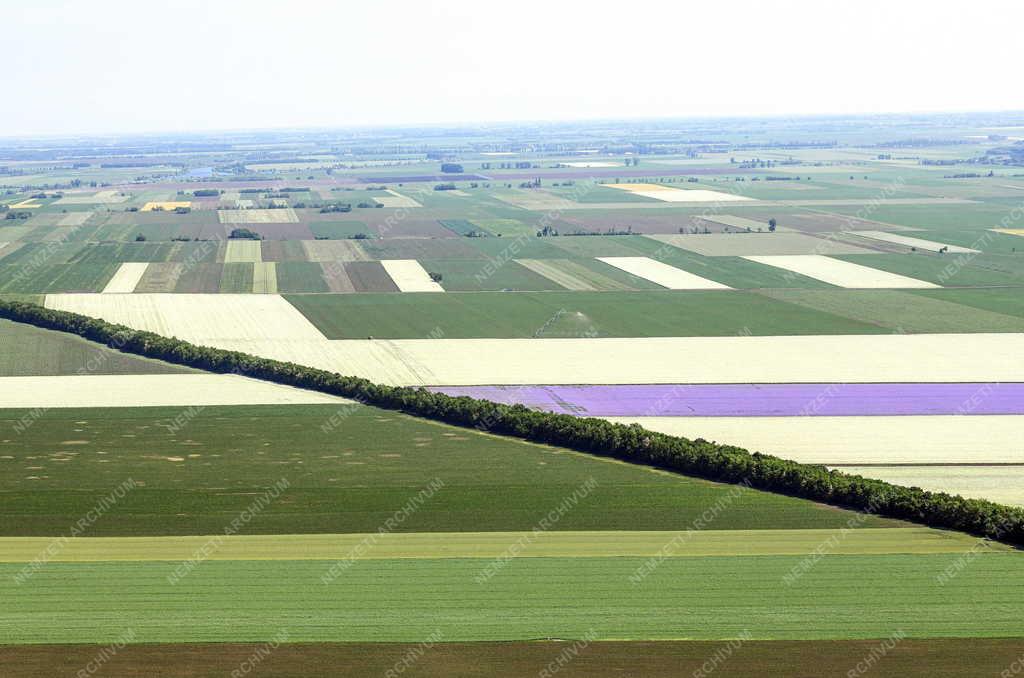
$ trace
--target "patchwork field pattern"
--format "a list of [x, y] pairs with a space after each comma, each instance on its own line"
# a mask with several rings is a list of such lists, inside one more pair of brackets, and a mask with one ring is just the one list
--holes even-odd
[[[1018, 113], [862, 118], [591, 123], [237, 133], [123, 140], [59, 139], [0, 145], [5, 211], [0, 217], [0, 298], [67, 310], [193, 342], [370, 380], [627, 423], [910, 486], [1024, 506], [1024, 282], [1019, 155], [1012, 149]], [[115, 676], [232, 676], [258, 655], [252, 675], [305, 677], [340, 671], [355, 675], [594, 676], [1001, 676], [1020, 662], [1023, 554], [990, 541], [812, 501], [689, 477], [599, 456], [493, 434], [487, 416], [464, 428], [234, 374], [205, 373], [135, 356], [67, 334], [0, 320], [0, 672], [42, 678], [76, 674], [130, 630], [132, 639], [94, 673]], [[628, 446], [651, 443], [639, 429], [613, 429]]]

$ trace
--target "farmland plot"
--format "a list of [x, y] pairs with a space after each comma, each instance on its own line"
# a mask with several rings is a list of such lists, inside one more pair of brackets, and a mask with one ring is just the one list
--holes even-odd
[[153, 375], [92, 375], [0, 377], [0, 408], [48, 409], [57, 408], [194, 406], [230, 405], [352, 403], [342, 398], [235, 375], [197, 374], [157, 374]]
[[804, 255], [855, 254], [871, 252], [868, 248], [846, 243], [833, 238], [821, 237], [794, 232], [765, 233], [711, 234], [674, 234], [664, 235], [658, 234], [646, 236], [659, 242], [706, 256], [788, 255]]
[[635, 195], [647, 197], [666, 202], [734, 202], [751, 201], [752, 198], [734, 194], [704, 189], [683, 189], [657, 184], [635, 183], [637, 184], [604, 184], [604, 186], [625, 191]]
[[299, 219], [293, 208], [258, 209], [216, 210], [220, 223], [232, 225], [285, 223], [298, 223]]
[[229, 239], [226, 244], [226, 248], [224, 252], [224, 262], [262, 262], [262, 241], [257, 240], [239, 239]]
[[780, 268], [841, 287], [857, 289], [872, 288], [895, 289], [924, 289], [940, 287], [929, 282], [820, 255], [772, 255], [770, 256], [744, 256], [748, 260]]
[[107, 283], [102, 292], [106, 294], [117, 293], [129, 293], [133, 292], [143, 278], [149, 264], [145, 263], [122, 263], [116, 273]]
[[731, 289], [727, 286], [701, 277], [647, 257], [598, 257], [598, 260], [669, 289]]
[[981, 253], [976, 249], [927, 240], [920, 238], [880, 231], [865, 230], [856, 232], [857, 236], [904, 246], [908, 248], [914, 248], [927, 251], [938, 252], [942, 250], [955, 254], [960, 253]]
[[401, 292], [444, 292], [443, 288], [438, 282], [434, 281], [428, 273], [419, 262], [413, 259], [407, 260], [384, 260], [380, 262]]
[[518, 259], [514, 262], [544, 277], [565, 289], [581, 291], [586, 290], [629, 290], [629, 286], [614, 279], [587, 268], [580, 263], [567, 259]]

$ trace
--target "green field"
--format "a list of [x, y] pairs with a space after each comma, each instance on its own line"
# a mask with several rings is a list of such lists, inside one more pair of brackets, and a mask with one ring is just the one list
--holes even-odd
[[[248, 534], [370, 533], [436, 478], [445, 486], [401, 525], [401, 532], [490, 531], [529, 530], [551, 509], [592, 480], [597, 486], [557, 523], [557, 530], [679, 530], [688, 528], [701, 513], [729, 494], [730, 486], [660, 472], [563, 450], [451, 427], [374, 408], [296, 405], [243, 407], [58, 409], [43, 413], [27, 430], [0, 443], [0, 466], [11, 471], [0, 476], [0, 532], [4, 536], [57, 536], [129, 478], [145, 485], [133, 489], [90, 528], [89, 536], [217, 534], [258, 496], [283, 478], [289, 484], [283, 495], [246, 527]], [[752, 491], [739, 495], [715, 521], [715, 529], [839, 528], [856, 515], [793, 498]], [[26, 410], [0, 410], [0, 431], [10, 431]], [[892, 526], [899, 522], [870, 517], [863, 526]], [[187, 425], [175, 433], [172, 423], [185, 413]], [[47, 476], [27, 482], [24, 475]]]
[[193, 372], [188, 368], [115, 351], [66, 333], [48, 330], [0, 319], [0, 377], [68, 375], [83, 374], [152, 374]]
[[135, 630], [135, 642], [207, 642], [264, 640], [285, 627], [291, 641], [418, 641], [438, 630], [446, 641], [593, 637], [608, 640], [732, 638], [747, 630], [756, 639], [860, 639], [886, 637], [898, 630], [910, 637], [1006, 637], [1020, 633], [1020, 609], [1024, 602], [1024, 555], [979, 554], [957, 578], [942, 586], [935, 576], [957, 557], [953, 554], [860, 556], [831, 555], [819, 561], [791, 587], [782, 581], [805, 556], [777, 556], [666, 558], [636, 585], [629, 580], [648, 560], [639, 558], [519, 558], [486, 577], [487, 562], [476, 559], [415, 559], [355, 561], [332, 580], [328, 563], [316, 561], [204, 561], [174, 583], [167, 581], [179, 562], [88, 563], [47, 563], [19, 586], [14, 580], [21, 566], [0, 563], [0, 589], [5, 605], [0, 615], [0, 636], [8, 643], [52, 642], [57, 628], [63, 642], [112, 642], [128, 629]]
[[662, 291], [636, 292], [573, 292], [499, 293], [368, 295], [290, 295], [286, 298], [330, 339], [375, 337], [386, 338], [423, 338], [439, 326], [448, 338], [490, 337], [673, 336], [709, 336], [795, 334], [848, 334], [881, 333], [896, 327], [892, 322], [879, 326], [869, 321], [842, 317], [838, 313], [808, 308], [742, 291]]

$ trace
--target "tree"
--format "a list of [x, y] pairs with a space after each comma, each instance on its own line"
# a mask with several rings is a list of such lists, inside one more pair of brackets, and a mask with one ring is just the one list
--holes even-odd
[[775, 218], [770, 218], [768, 223], [769, 225], [769, 232], [775, 232], [777, 224], [777, 222]]

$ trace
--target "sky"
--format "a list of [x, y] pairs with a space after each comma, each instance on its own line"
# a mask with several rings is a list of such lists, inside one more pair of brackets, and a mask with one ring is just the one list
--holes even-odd
[[1024, 110], [1024, 91], [1017, 77], [1019, 27], [1024, 19], [1024, 1], [989, 0], [977, 5], [941, 0], [861, 0], [845, 3], [774, 0], [608, 2], [604, 0], [490, 1], [211, 0], [123, 1], [0, 0], [4, 103], [0, 108], [0, 136], [153, 132], [543, 120], [1005, 110]]

